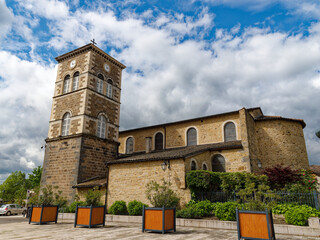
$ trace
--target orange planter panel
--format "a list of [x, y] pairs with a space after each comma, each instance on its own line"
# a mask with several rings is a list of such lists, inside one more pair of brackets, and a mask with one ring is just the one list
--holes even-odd
[[77, 219], [77, 224], [84, 225], [89, 225], [90, 215], [90, 208], [78, 208]]
[[162, 210], [156, 210], [146, 209], [145, 212], [145, 224], [144, 228], [146, 229], [161, 230], [162, 230]]
[[240, 227], [241, 236], [243, 237], [260, 238], [268, 239], [269, 238], [268, 231], [266, 215], [262, 214], [241, 213], [239, 213]]
[[168, 210], [165, 210], [165, 230], [173, 229], [174, 227], [174, 218], [175, 218], [174, 214], [174, 210], [172, 209]]
[[52, 206], [54, 207], [44, 207], [42, 217], [42, 222], [53, 222], [57, 219], [56, 218], [58, 207]]
[[103, 224], [104, 218], [104, 208], [93, 208], [92, 211], [92, 218], [91, 223], [92, 225], [99, 224]]
[[33, 207], [32, 209], [31, 222], [40, 222], [41, 212], [41, 207]]

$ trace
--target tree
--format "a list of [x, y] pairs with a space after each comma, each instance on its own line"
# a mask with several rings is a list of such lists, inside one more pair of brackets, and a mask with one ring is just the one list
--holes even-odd
[[25, 174], [20, 171], [16, 171], [12, 173], [11, 173], [7, 179], [0, 186], [0, 198], [1, 198], [6, 202], [17, 202], [21, 204], [26, 197], [26, 192], [27, 188], [28, 188]]
[[41, 177], [42, 173], [42, 166], [38, 166], [37, 168], [34, 168], [31, 174], [29, 174], [28, 182], [29, 182], [28, 184], [31, 189], [35, 189], [33, 188], [40, 186]]
[[320, 130], [315, 133], [318, 138], [320, 138]]

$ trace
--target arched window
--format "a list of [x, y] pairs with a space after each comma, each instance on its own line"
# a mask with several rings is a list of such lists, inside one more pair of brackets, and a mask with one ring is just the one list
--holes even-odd
[[202, 170], [208, 170], [207, 167], [207, 166], [204, 162], [202, 165]]
[[97, 134], [97, 136], [101, 138], [105, 138], [106, 128], [106, 122], [107, 122], [105, 117], [103, 115], [99, 115], [98, 118]]
[[102, 74], [99, 74], [98, 76], [96, 88], [97, 88], [97, 92], [102, 93], [103, 93], [103, 82], [104, 78]]
[[215, 172], [226, 172], [225, 165], [225, 160], [223, 156], [219, 154], [215, 155], [212, 159], [212, 171]]
[[74, 73], [73, 77], [72, 90], [73, 91], [77, 90], [79, 85], [79, 72], [77, 71], [78, 72]]
[[191, 160], [191, 170], [197, 170], [197, 165], [195, 160]]
[[63, 136], [67, 136], [69, 134], [70, 122], [70, 113], [65, 113], [63, 117], [62, 124], [62, 128], [61, 135]]
[[189, 128], [187, 132], [187, 146], [190, 146], [197, 145], [197, 132], [195, 128]]
[[113, 83], [111, 79], [108, 79], [107, 82], [107, 97], [112, 98], [112, 95]]
[[233, 122], [229, 122], [224, 125], [224, 141], [226, 142], [231, 141], [235, 141], [236, 139], [236, 131], [235, 124]]
[[134, 139], [131, 137], [129, 137], [126, 142], [126, 154], [134, 153], [133, 152], [133, 147]]
[[155, 150], [162, 150], [163, 148], [163, 134], [160, 132], [158, 132], [155, 136]]
[[70, 75], [67, 75], [64, 80], [63, 93], [68, 93], [69, 92], [70, 80]]

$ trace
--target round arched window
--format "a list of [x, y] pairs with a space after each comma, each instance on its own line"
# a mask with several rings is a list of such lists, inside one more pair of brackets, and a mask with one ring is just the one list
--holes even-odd
[[225, 165], [225, 160], [223, 156], [219, 154], [215, 155], [214, 155], [212, 159], [212, 171], [215, 172], [226, 172]]

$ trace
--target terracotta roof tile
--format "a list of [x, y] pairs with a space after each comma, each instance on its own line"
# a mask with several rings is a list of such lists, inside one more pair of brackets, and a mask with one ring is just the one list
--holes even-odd
[[177, 159], [191, 156], [199, 154], [203, 152], [209, 151], [222, 150], [233, 149], [237, 149], [242, 148], [241, 141], [229, 141], [231, 142], [226, 142], [210, 144], [183, 147], [168, 149], [165, 150], [147, 153], [143, 152], [139, 154], [137, 153], [130, 155], [124, 155], [120, 156], [117, 160], [107, 163], [108, 165], [115, 164], [135, 162], [149, 161], [158, 160], [164, 160]]

